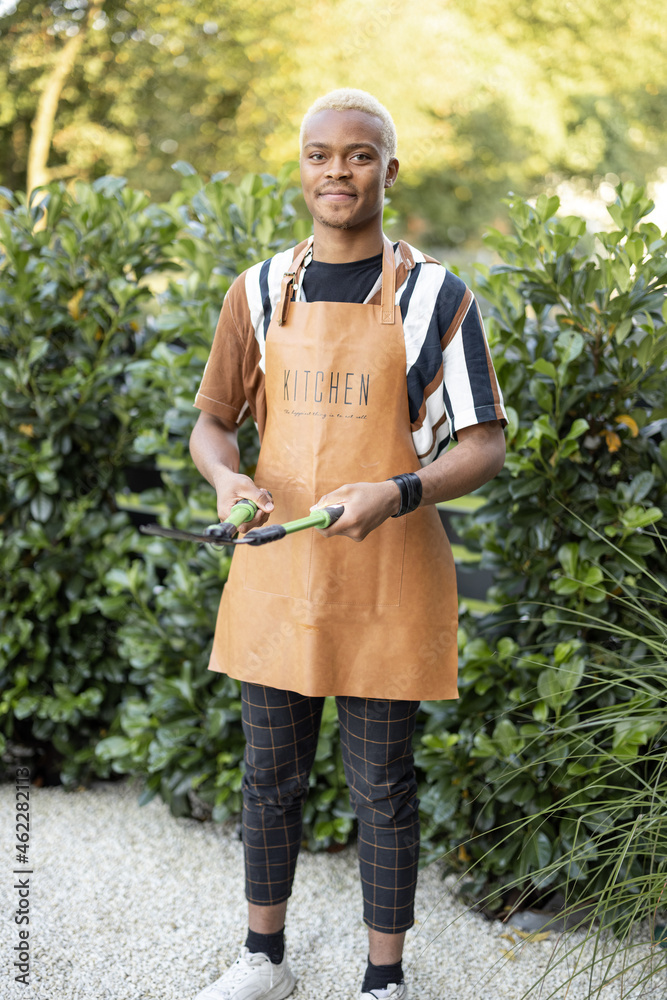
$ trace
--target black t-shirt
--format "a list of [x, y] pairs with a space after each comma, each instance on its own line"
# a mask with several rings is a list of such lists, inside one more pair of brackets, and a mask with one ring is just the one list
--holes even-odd
[[383, 253], [368, 258], [347, 263], [335, 264], [312, 260], [305, 269], [302, 288], [307, 302], [321, 301], [363, 303], [381, 274]]

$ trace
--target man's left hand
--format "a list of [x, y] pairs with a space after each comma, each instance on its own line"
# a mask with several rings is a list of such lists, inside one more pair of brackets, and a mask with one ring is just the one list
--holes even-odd
[[397, 484], [390, 480], [379, 483], [360, 482], [352, 484], [346, 484], [324, 495], [310, 509], [312, 510], [343, 503], [345, 509], [342, 515], [333, 525], [326, 529], [316, 529], [324, 536], [344, 535], [355, 541], [362, 541], [373, 529], [377, 527], [390, 516], [397, 513], [400, 507], [401, 497]]

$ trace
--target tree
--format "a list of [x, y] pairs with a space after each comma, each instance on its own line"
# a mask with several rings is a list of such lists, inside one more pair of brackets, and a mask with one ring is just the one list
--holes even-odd
[[56, 54], [50, 71], [46, 74], [33, 121], [27, 168], [27, 190], [29, 194], [35, 187], [46, 184], [51, 180], [76, 172], [76, 170], [67, 166], [59, 171], [55, 168], [49, 169], [47, 165], [52, 141], [54, 124], [63, 88], [76, 63], [82, 46], [91, 23], [103, 6], [104, 0], [93, 0], [86, 19], [81, 26], [75, 24], [76, 31], [69, 36], [66, 42]]
[[51, 0], [33, 3], [22, 1], [0, 23], [0, 90], [2, 94], [0, 170], [5, 184], [13, 188], [74, 176], [89, 179], [108, 173], [127, 174], [157, 197], [170, 193], [176, 186], [169, 168], [182, 148], [194, 162], [204, 160], [213, 173], [220, 148], [234, 150], [225, 163], [237, 164], [250, 156], [248, 148], [239, 149], [230, 141], [238, 108], [252, 75], [263, 65], [250, 48], [281, 8], [280, 2], [267, 10], [251, 0], [201, 0], [162, 0], [154, 5], [142, 0]]
[[667, 141], [662, 125], [667, 60], [654, 27], [662, 14], [658, 0], [621, 0], [611, 8], [600, 0], [570, 6], [551, 0], [514, 4], [507, 0], [422, 1], [419, 18], [397, 0], [313, 0], [305, 18], [294, 0], [155, 0], [106, 0], [96, 16], [90, 0], [19, 0], [15, 12], [0, 19], [0, 163], [1, 181], [11, 187], [24, 186], [28, 148], [39, 101], [71, 41], [79, 39], [77, 57], [61, 89], [48, 165], [51, 175], [91, 178], [107, 173], [123, 174], [158, 198], [167, 197], [178, 184], [170, 168], [173, 159], [190, 160], [203, 175], [226, 169], [238, 176], [248, 169], [275, 172], [297, 153], [296, 138], [301, 117], [312, 100], [331, 87], [354, 86], [372, 91], [390, 108], [398, 126], [402, 181], [391, 193], [406, 235], [442, 245], [462, 242], [495, 218], [499, 199], [510, 189], [525, 196], [575, 176], [595, 188], [602, 179], [646, 181], [666, 159]]

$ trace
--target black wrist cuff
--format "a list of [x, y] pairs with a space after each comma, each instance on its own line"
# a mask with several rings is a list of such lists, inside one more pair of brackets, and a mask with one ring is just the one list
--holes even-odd
[[416, 509], [420, 504], [422, 497], [422, 484], [419, 476], [415, 473], [409, 473], [391, 477], [389, 481], [395, 481], [399, 488], [401, 496], [401, 503], [399, 511], [391, 517], [398, 517], [408, 513]]

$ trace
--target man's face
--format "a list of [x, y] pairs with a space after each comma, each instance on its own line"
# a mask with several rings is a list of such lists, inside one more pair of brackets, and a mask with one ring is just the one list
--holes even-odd
[[312, 116], [306, 126], [300, 160], [300, 168], [303, 193], [309, 212], [318, 223], [332, 228], [345, 229], [362, 226], [382, 213], [385, 188], [393, 186], [398, 170], [398, 161], [394, 158], [387, 163], [381, 140], [381, 121], [373, 115], [353, 110], [340, 111], [326, 110]]

